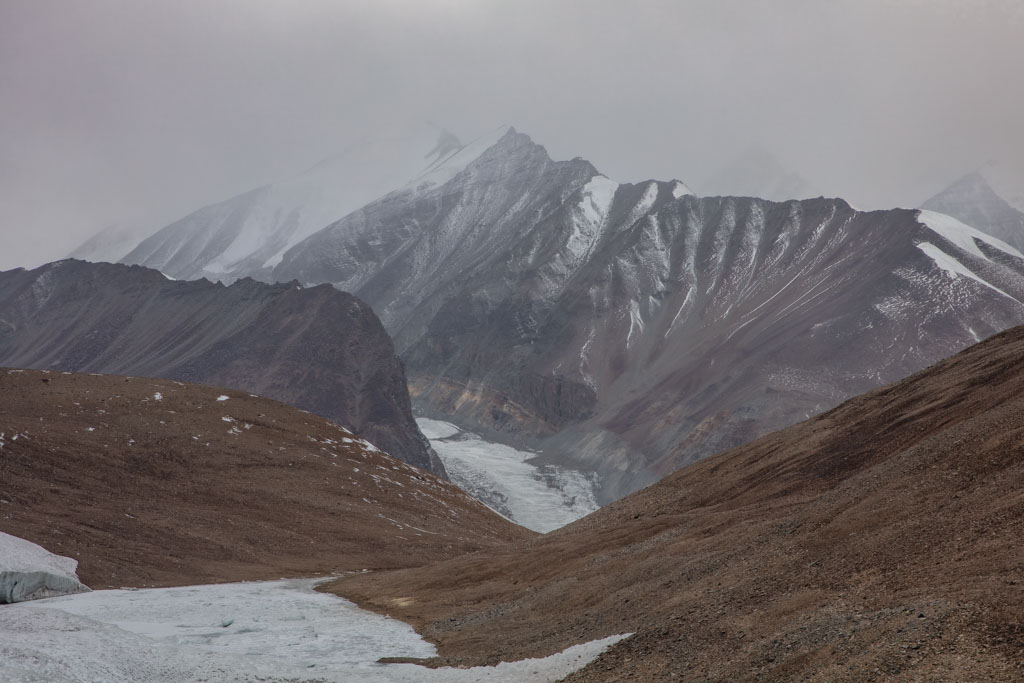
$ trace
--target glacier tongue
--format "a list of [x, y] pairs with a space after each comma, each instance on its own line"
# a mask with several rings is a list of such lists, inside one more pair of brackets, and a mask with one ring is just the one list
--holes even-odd
[[500, 514], [525, 527], [543, 533], [562, 527], [598, 509], [596, 498], [597, 479], [596, 475], [562, 467], [534, 464], [530, 462], [537, 454], [517, 450], [508, 446], [488, 442], [450, 423], [418, 417], [417, 423], [441, 459], [452, 482]]
[[80, 583], [76, 575], [77, 559], [52, 554], [38, 545], [15, 536], [0, 532], [0, 604], [13, 603], [89, 591], [89, 588]]

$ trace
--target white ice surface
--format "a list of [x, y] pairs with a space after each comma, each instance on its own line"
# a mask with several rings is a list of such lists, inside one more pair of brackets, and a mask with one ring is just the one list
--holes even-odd
[[544, 533], [568, 524], [598, 509], [595, 492], [597, 475], [550, 465], [535, 465], [530, 462], [538, 454], [518, 450], [508, 446], [488, 442], [447, 422], [418, 418], [417, 423], [441, 459], [452, 482], [500, 514], [527, 528]]
[[1014, 247], [999, 239], [971, 227], [948, 215], [928, 210], [919, 210], [918, 220], [933, 231], [961, 249], [982, 258], [986, 258], [982, 251], [977, 246], [975, 240], [980, 240], [1008, 254], [1024, 260], [1024, 255]]
[[308, 579], [159, 589], [103, 591], [0, 607], [0, 681], [169, 681], [236, 680], [452, 682], [469, 681], [556, 681], [590, 662], [602, 651], [625, 636], [616, 636], [573, 647], [547, 658], [471, 669], [428, 669], [412, 664], [378, 664], [380, 657], [431, 657], [436, 650], [404, 623], [362, 610], [347, 601], [312, 590], [318, 580]]
[[39, 545], [18, 537], [0, 532], [0, 603], [12, 603], [90, 590], [79, 582], [76, 574], [77, 560], [51, 553]]

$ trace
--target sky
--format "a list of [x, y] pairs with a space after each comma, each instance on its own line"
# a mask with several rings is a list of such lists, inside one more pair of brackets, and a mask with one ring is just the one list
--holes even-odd
[[110, 225], [150, 233], [199, 207], [291, 175], [378, 132], [430, 121], [466, 138], [508, 123], [546, 147], [555, 160], [583, 156], [616, 181], [680, 178], [701, 195], [703, 184], [752, 147], [767, 151], [825, 195], [843, 197], [862, 209], [914, 206], [988, 160], [1024, 161], [1024, 2], [1017, 0], [464, 0], [2, 0], [0, 18], [0, 268], [31, 267], [63, 257], [89, 236]]

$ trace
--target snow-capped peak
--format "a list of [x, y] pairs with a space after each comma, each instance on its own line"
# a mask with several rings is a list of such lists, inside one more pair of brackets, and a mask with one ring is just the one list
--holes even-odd
[[420, 190], [441, 185], [448, 181], [500, 140], [511, 130], [510, 126], [504, 125], [489, 132], [464, 145], [444, 130], [435, 151], [430, 152], [435, 157], [428, 167], [413, 177], [405, 187]]
[[204, 208], [168, 226], [142, 242], [124, 258], [123, 262], [150, 266], [178, 279], [210, 278], [228, 281], [244, 275], [256, 275], [277, 265], [288, 250], [317, 231], [393, 191], [425, 190], [448, 181], [510, 131], [508, 126], [497, 128], [465, 145], [455, 134], [431, 124], [422, 124], [413, 128], [364, 140], [294, 176]]

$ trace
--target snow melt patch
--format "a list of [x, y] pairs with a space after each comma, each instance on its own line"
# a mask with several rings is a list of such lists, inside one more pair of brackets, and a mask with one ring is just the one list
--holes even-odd
[[988, 244], [993, 247], [1018, 258], [1024, 259], [1024, 254], [1005, 242], [969, 226], [950, 216], [933, 211], [921, 210], [918, 213], [918, 220], [927, 227], [951, 243], [963, 250], [981, 258], [987, 258], [978, 247], [975, 240], [979, 240]]
[[496, 512], [529, 529], [543, 533], [562, 527], [598, 509], [596, 498], [597, 475], [550, 465], [536, 465], [530, 462], [538, 454], [518, 450], [505, 445], [488, 442], [447, 422], [418, 418], [417, 423], [439, 456], [452, 482]]
[[671, 192], [673, 197], [678, 199], [683, 196], [695, 196], [694, 192], [690, 188], [680, 181], [676, 180], [673, 183]]
[[570, 232], [566, 242], [566, 251], [572, 263], [578, 263], [587, 256], [600, 236], [600, 229], [604, 222], [619, 185], [605, 176], [596, 175], [581, 190], [581, 201], [575, 209]]
[[216, 401], [220, 402], [229, 400], [229, 396], [225, 395], [221, 395], [217, 397]]
[[245, 680], [390, 681], [555, 681], [583, 667], [625, 634], [572, 647], [552, 657], [470, 669], [428, 669], [412, 664], [378, 664], [381, 657], [433, 657], [436, 651], [406, 624], [357, 608], [346, 600], [314, 591], [318, 579], [308, 579], [138, 590], [110, 590], [13, 606], [0, 611], [0, 679], [7, 681], [53, 681], [88, 680], [121, 681]]
[[45, 598], [71, 593], [85, 592], [90, 590], [79, 582], [76, 572], [78, 561], [72, 558], [56, 555], [36, 544], [21, 538], [0, 532], [0, 603], [12, 603]]
[[969, 269], [959, 261], [946, 253], [936, 246], [926, 241], [915, 245], [930, 258], [938, 267], [951, 275], [955, 279], [961, 275], [978, 282], [988, 288], [1020, 304], [1021, 302], [1011, 295], [988, 282]]

